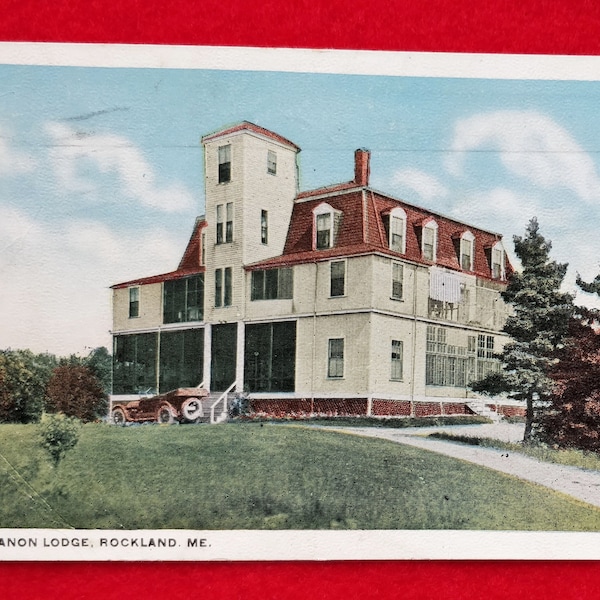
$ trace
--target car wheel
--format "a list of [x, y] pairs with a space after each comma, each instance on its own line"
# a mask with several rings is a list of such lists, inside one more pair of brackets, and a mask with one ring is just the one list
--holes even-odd
[[124, 410], [120, 408], [115, 408], [112, 412], [112, 420], [115, 425], [124, 425], [126, 421], [126, 416]]
[[182, 413], [186, 420], [194, 422], [198, 419], [203, 416], [203, 409], [202, 404], [199, 398], [189, 398], [182, 406]]
[[163, 424], [172, 424], [174, 421], [174, 417], [172, 412], [169, 406], [164, 405], [159, 408], [157, 415], [157, 419], [158, 423]]

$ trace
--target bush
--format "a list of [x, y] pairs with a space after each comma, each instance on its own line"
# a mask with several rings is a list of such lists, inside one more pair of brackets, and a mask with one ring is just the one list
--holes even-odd
[[236, 394], [230, 406], [229, 411], [229, 418], [246, 417], [250, 415], [250, 402], [247, 394], [243, 393], [236, 393]]
[[76, 445], [79, 439], [80, 431], [80, 423], [78, 419], [66, 416], [65, 414], [59, 413], [57, 414], [44, 414], [39, 425], [40, 443], [43, 448], [48, 452], [54, 465], [57, 466], [64, 457], [66, 453]]
[[54, 369], [46, 390], [46, 407], [49, 412], [61, 412], [68, 416], [76, 417], [84, 422], [96, 421], [107, 413], [107, 398], [101, 383], [88, 367], [75, 364], [63, 364]]

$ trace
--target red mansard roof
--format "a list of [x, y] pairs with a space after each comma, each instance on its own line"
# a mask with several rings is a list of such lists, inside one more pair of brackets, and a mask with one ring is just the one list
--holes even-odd
[[[341, 186], [333, 186], [300, 194], [293, 210], [284, 251], [281, 256], [259, 262], [249, 266], [249, 270], [265, 269], [330, 259], [336, 257], [354, 256], [363, 254], [380, 253], [429, 266], [433, 264], [462, 272], [459, 260], [459, 241], [455, 237], [456, 233], [472, 232], [475, 238], [474, 269], [467, 272], [483, 278], [491, 279], [490, 247], [502, 239], [501, 235], [474, 227], [422, 208], [416, 207], [368, 188], [357, 189], [356, 183], [341, 184], [353, 188], [345, 193], [337, 193]], [[316, 251], [313, 247], [313, 210], [324, 202], [343, 214], [334, 248]], [[384, 217], [397, 207], [403, 208], [407, 216], [406, 231], [406, 252], [402, 254], [389, 249]], [[438, 226], [436, 263], [423, 259], [421, 251], [421, 232], [424, 225], [433, 220]], [[506, 273], [513, 271], [510, 263], [506, 260]], [[326, 188], [331, 192], [332, 196], [324, 196]], [[322, 196], [310, 200], [311, 195]]]
[[282, 136], [248, 121], [243, 121], [243, 122], [225, 129], [220, 130], [204, 136], [201, 139], [203, 144], [214, 139], [244, 130], [250, 131], [271, 139], [285, 145], [289, 146], [295, 150], [300, 152], [300, 147]]
[[208, 225], [203, 217], [198, 217], [196, 221], [192, 234], [177, 270], [162, 274], [128, 281], [111, 286], [112, 289], [119, 289], [137, 285], [141, 285], [164, 282], [204, 272], [206, 268], [201, 265], [202, 259], [201, 254], [202, 250], [201, 245], [201, 231]]

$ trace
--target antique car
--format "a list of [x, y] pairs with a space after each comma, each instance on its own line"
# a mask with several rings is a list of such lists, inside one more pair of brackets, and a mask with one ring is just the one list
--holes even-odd
[[177, 422], [184, 423], [191, 423], [198, 422], [204, 415], [202, 399], [209, 396], [209, 392], [202, 388], [180, 388], [161, 394], [127, 402], [115, 403], [112, 408], [111, 415], [113, 423], [120, 425], [130, 422], [156, 422], [166, 424]]

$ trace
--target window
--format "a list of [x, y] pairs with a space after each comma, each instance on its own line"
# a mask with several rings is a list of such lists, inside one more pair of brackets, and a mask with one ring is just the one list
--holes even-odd
[[268, 211], [264, 210], [261, 210], [261, 243], [266, 245], [268, 242]]
[[275, 269], [253, 271], [251, 275], [251, 300], [280, 299], [291, 299], [293, 296], [293, 271], [290, 267], [289, 268]]
[[233, 203], [231, 201], [225, 205], [219, 203], [216, 207], [216, 244], [229, 243], [233, 242]]
[[490, 373], [499, 371], [500, 367], [500, 362], [495, 357], [494, 348], [495, 340], [494, 336], [480, 334], [477, 338], [477, 378], [481, 379]]
[[200, 274], [195, 276], [164, 282], [163, 293], [163, 323], [169, 323], [199, 321], [203, 320], [204, 290], [204, 275]]
[[134, 318], [139, 317], [139, 305], [140, 287], [130, 287], [129, 290], [129, 318]]
[[405, 253], [406, 218], [406, 214], [404, 210], [400, 208], [396, 208], [391, 211], [389, 219], [389, 248], [396, 252]]
[[272, 175], [276, 175], [277, 169], [277, 156], [274, 151], [268, 150], [267, 157], [267, 173]]
[[156, 379], [157, 333], [145, 333], [144, 334], [122, 335], [115, 336], [113, 340], [113, 394], [155, 393], [157, 383]]
[[227, 145], [218, 147], [218, 183], [224, 183], [231, 181], [231, 145]]
[[391, 295], [392, 299], [397, 300], [403, 300], [403, 264], [395, 262], [392, 262], [392, 290]]
[[159, 370], [159, 394], [181, 387], [196, 387], [203, 379], [204, 329], [187, 329], [180, 331], [162, 331], [160, 337]]
[[391, 372], [390, 379], [393, 380], [398, 381], [402, 380], [403, 376], [403, 342], [396, 340], [392, 340], [391, 345]]
[[277, 322], [245, 325], [244, 382], [250, 392], [293, 392], [295, 388], [296, 342], [296, 322]]
[[215, 269], [215, 308], [231, 306], [232, 302], [232, 267], [227, 267], [223, 269]]
[[218, 204], [216, 207], [216, 243], [221, 245], [224, 241], [224, 225], [223, 204]]
[[468, 231], [462, 234], [460, 240], [460, 264], [462, 269], [466, 271], [472, 271], [474, 266], [474, 235]]
[[478, 335], [477, 354], [478, 358], [494, 358], [494, 336]]
[[424, 259], [435, 262], [437, 249], [437, 231], [438, 227], [436, 221], [431, 221], [422, 227], [422, 255]]
[[344, 339], [342, 338], [328, 339], [328, 363], [327, 378], [343, 378], [344, 374]]
[[313, 247], [316, 249], [326, 249], [331, 248], [335, 245], [342, 218], [342, 212], [334, 209], [326, 203], [322, 203], [314, 209], [313, 214], [314, 219], [313, 226]]
[[475, 377], [475, 359], [474, 346], [475, 340], [474, 336], [467, 336], [465, 345], [465, 337], [454, 331], [443, 327], [427, 326], [426, 362], [426, 385], [454, 387], [466, 387]]
[[221, 307], [223, 300], [223, 269], [215, 269], [215, 307]]
[[334, 261], [330, 263], [330, 297], [345, 296], [346, 261]]
[[505, 257], [504, 250], [501, 243], [497, 242], [492, 248], [491, 252], [492, 274], [493, 279], [505, 279]]
[[223, 306], [230, 306], [232, 303], [232, 267], [228, 267], [224, 269], [224, 279], [223, 302]]
[[234, 203], [230, 202], [226, 204], [226, 217], [225, 238], [225, 242], [230, 244], [233, 240], [233, 204]]
[[317, 215], [316, 219], [317, 229], [316, 249], [326, 249], [331, 247], [331, 213]]

